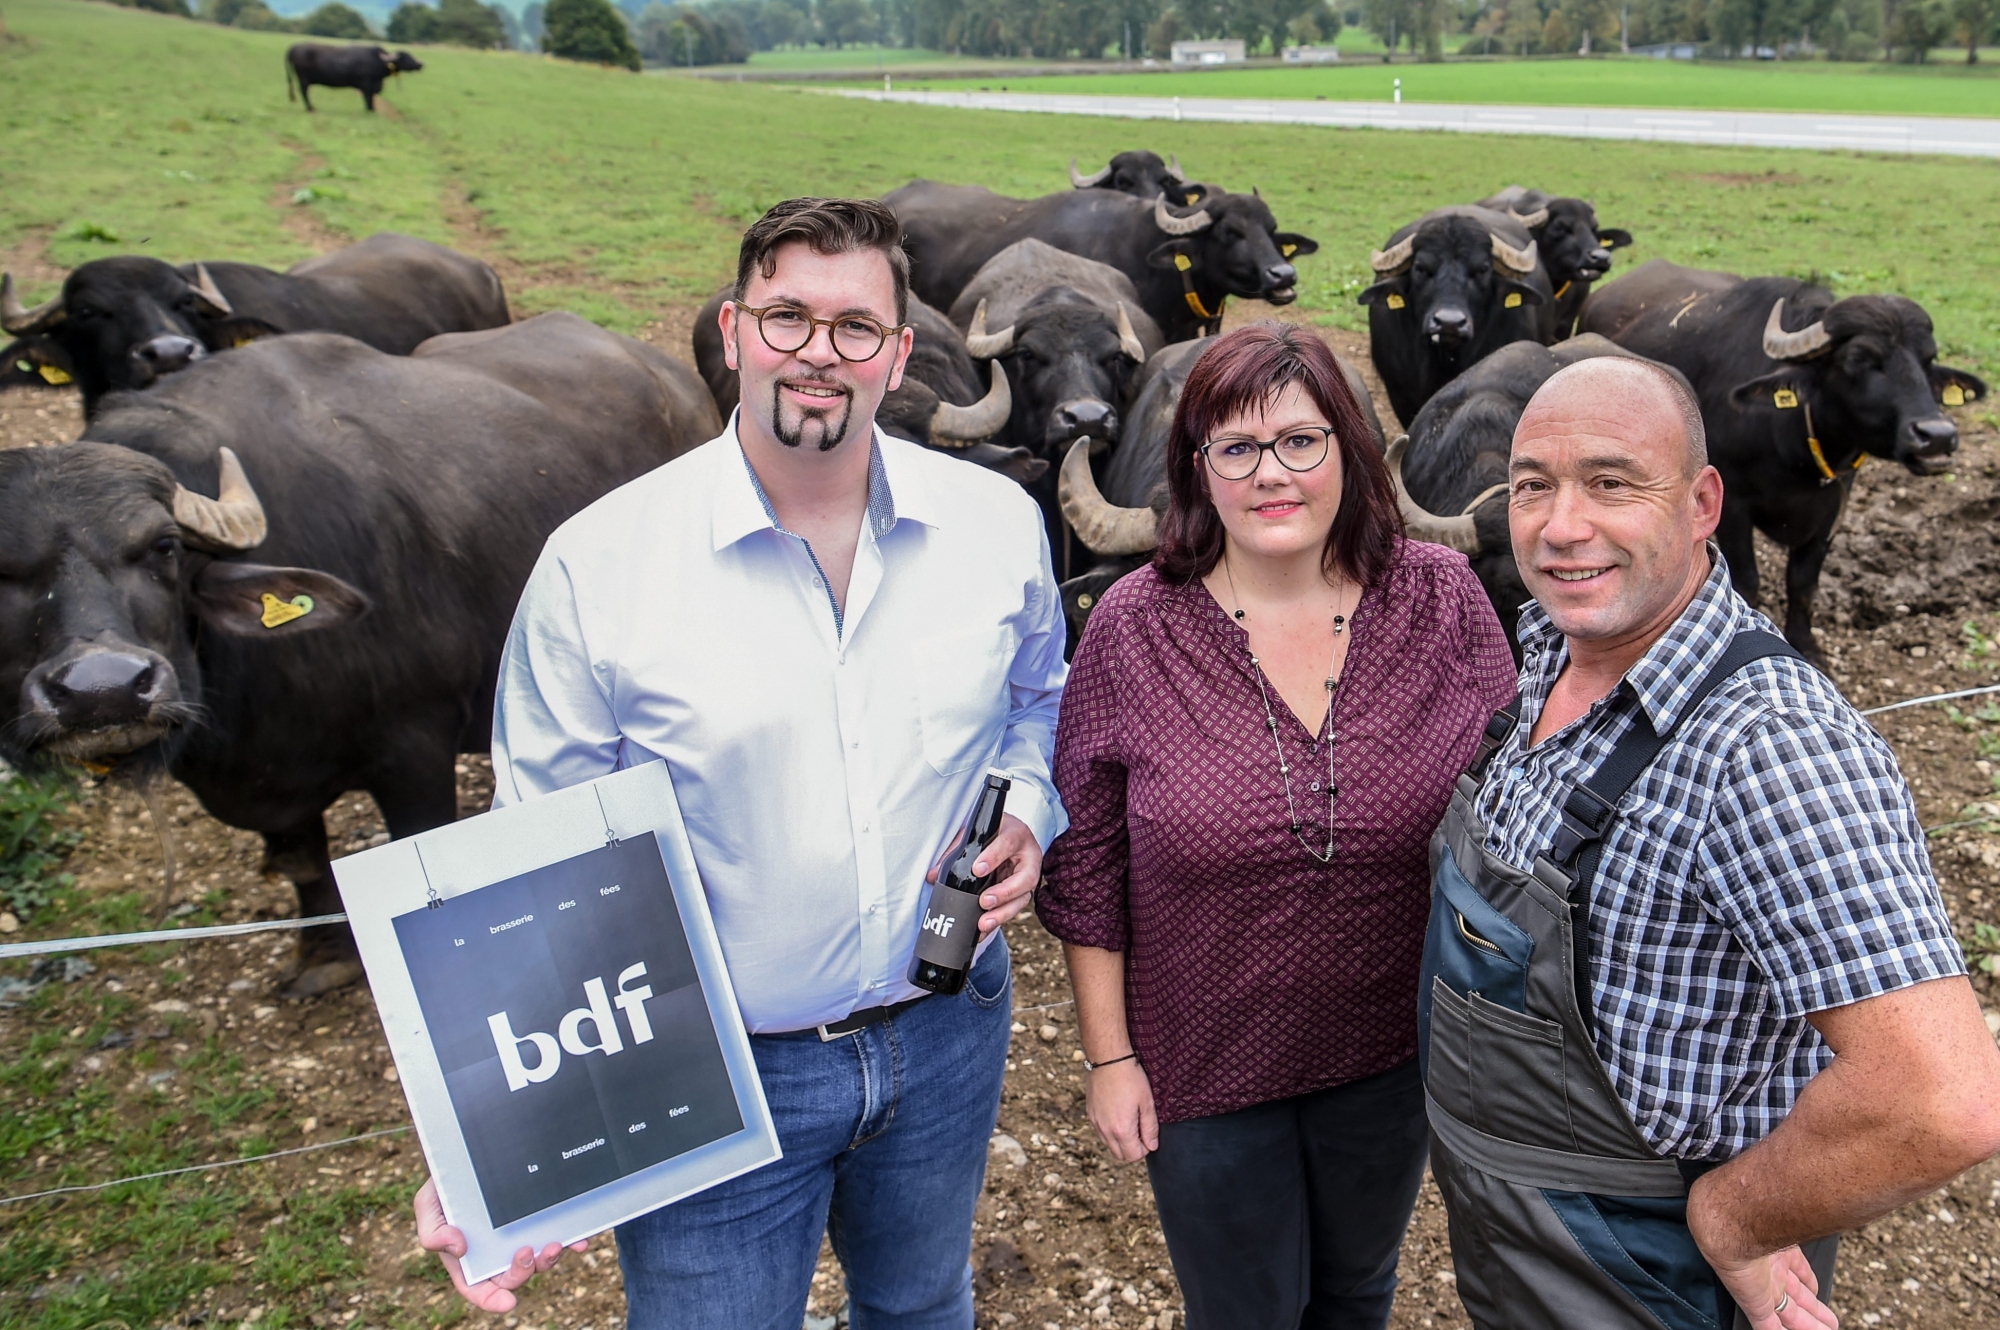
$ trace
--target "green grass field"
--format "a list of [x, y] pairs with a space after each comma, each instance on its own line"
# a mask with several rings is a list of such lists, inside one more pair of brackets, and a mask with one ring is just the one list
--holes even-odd
[[[1422, 65], [1357, 62], [1341, 66], [1065, 76], [1008, 80], [1008, 90], [1162, 96], [1390, 101], [1394, 80], [1401, 78], [1404, 100], [1421, 102], [1583, 105], [2000, 117], [2000, 66], [1953, 63], [1918, 66], [1792, 62], [1695, 63], [1634, 57], [1608, 57], [1588, 60], [1565, 58]], [[910, 87], [958, 88], [991, 84], [991, 80], [928, 80]]]

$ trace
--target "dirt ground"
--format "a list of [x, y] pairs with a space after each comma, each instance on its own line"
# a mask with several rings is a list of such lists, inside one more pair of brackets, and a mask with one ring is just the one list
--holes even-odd
[[[165, 960], [128, 950], [93, 953], [94, 968], [40, 1007], [0, 1008], [0, 1062], [15, 1062], [105, 995], [125, 996], [123, 1025], [64, 1064], [58, 1095], [108, 1088], [124, 1112], [158, 1113], [190, 1092], [147, 1068], [167, 1050], [184, 1054], [210, 1034], [239, 1055], [249, 1082], [276, 1093], [210, 1142], [213, 1158], [230, 1158], [250, 1139], [277, 1149], [324, 1142], [408, 1121], [371, 1001], [361, 988], [299, 1005], [275, 996], [291, 955], [290, 935], [281, 933], [173, 948]], [[1015, 1041], [973, 1245], [981, 1326], [1047, 1330], [1087, 1324], [1179, 1330], [1180, 1304], [1142, 1169], [1113, 1164], [1096, 1144], [1083, 1113], [1080, 1053], [1059, 948], [1030, 916], [1011, 929], [1017, 964]], [[2000, 553], [1992, 529], [2000, 510], [2000, 422], [1973, 409], [1957, 413], [1966, 438], [1954, 477], [1918, 480], [1880, 462], [1863, 469], [1822, 583], [1819, 619], [1834, 678], [1859, 706], [2000, 681]], [[288, 884], [262, 872], [259, 838], [209, 819], [182, 787], [164, 781], [160, 804], [179, 868], [174, 892], [165, 889], [161, 840], [142, 792], [117, 778], [93, 784], [68, 820], [85, 838], [69, 862], [85, 901], [138, 893], [147, 925], [201, 908], [223, 921], [289, 917], [297, 908]], [[1986, 1328], [2000, 1322], [2000, 1166], [1992, 1162], [1849, 1238], [1834, 1302], [1848, 1325]], [[358, 1264], [353, 1275], [285, 1293], [259, 1280], [254, 1254], [271, 1212], [245, 1211], [222, 1250], [244, 1252], [236, 1280], [192, 1295], [172, 1325], [299, 1323], [360, 1329], [452, 1320], [449, 1297], [419, 1251], [399, 1200], [359, 1213], [338, 1236]], [[1999, 919], [2000, 816], [2000, 726], [1926, 705], [1876, 717], [1911, 779], [1926, 825], [1960, 824], [1932, 838], [1934, 862], [1962, 936]], [[414, 1139], [401, 1135], [249, 1165], [278, 1196], [360, 1185], [407, 1195], [425, 1171]], [[603, 1245], [538, 1281], [504, 1326], [610, 1330], [623, 1322], [616, 1256]], [[1454, 1294], [1442, 1206], [1427, 1182], [1406, 1244], [1394, 1323], [1397, 1328], [1467, 1326]], [[0, 447], [31, 447], [77, 437], [82, 425], [74, 394], [56, 389], [0, 394]], [[130, 1171], [109, 1150], [55, 1148], [0, 1178], [0, 1195], [38, 1190], [65, 1165], [99, 1179]], [[371, 800], [352, 794], [328, 813], [335, 854], [355, 852], [385, 838]], [[831, 1328], [844, 1302], [837, 1269], [824, 1252], [806, 1325]], [[461, 763], [461, 813], [485, 808], [491, 771], [482, 757]], [[647, 338], [686, 358], [690, 308], [647, 328]], [[104, 1201], [85, 1195], [33, 1213], [57, 1225]], [[1976, 979], [1990, 1024], [2000, 1030], [2000, 990], [1983, 974]], [[1335, 347], [1366, 365], [1362, 338], [1329, 331]], [[123, 1252], [75, 1251], [76, 1262], [116, 1265]], [[1777, 554], [1764, 549], [1765, 586], [1783, 586]], [[0, 1114], [35, 1106], [0, 1086]], [[83, 1276], [68, 1264], [47, 1272], [50, 1288]], [[23, 1214], [0, 1210], [0, 1236]]]

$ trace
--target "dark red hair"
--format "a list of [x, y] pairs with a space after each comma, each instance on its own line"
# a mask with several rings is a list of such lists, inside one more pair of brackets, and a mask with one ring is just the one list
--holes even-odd
[[1296, 383], [1334, 429], [1343, 473], [1342, 497], [1324, 548], [1323, 567], [1367, 586], [1377, 584], [1390, 566], [1403, 526], [1382, 454], [1334, 355], [1319, 337], [1297, 326], [1269, 321], [1244, 326], [1215, 340], [1191, 369], [1178, 402], [1167, 443], [1168, 505], [1160, 525], [1154, 565], [1167, 581], [1182, 584], [1204, 576], [1218, 563], [1224, 547], [1224, 529], [1208, 489], [1209, 471], [1197, 451], [1233, 416], [1271, 401], [1287, 387]]

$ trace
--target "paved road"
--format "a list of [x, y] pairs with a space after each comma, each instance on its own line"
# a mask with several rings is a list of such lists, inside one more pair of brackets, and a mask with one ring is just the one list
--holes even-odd
[[1015, 93], [884, 91], [843, 89], [837, 95], [873, 100], [982, 109], [1152, 119], [1315, 125], [1319, 126], [1645, 140], [1773, 148], [1832, 149], [2000, 157], [2000, 119], [1567, 107], [1153, 97]]

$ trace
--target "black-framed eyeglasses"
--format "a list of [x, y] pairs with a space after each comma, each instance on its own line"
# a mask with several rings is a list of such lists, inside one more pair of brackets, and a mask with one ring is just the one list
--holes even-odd
[[1271, 451], [1283, 467], [1294, 472], [1309, 472], [1326, 460], [1336, 430], [1322, 426], [1299, 426], [1269, 440], [1260, 441], [1246, 436], [1227, 436], [1210, 441], [1198, 449], [1213, 472], [1221, 479], [1233, 481], [1246, 479], [1256, 473], [1266, 449]]
[[832, 347], [841, 359], [856, 363], [869, 361], [878, 355], [888, 338], [903, 331], [907, 325], [886, 326], [865, 315], [843, 315], [833, 319], [817, 319], [795, 306], [778, 304], [757, 308], [738, 304], [738, 311], [756, 320], [761, 338], [770, 349], [787, 355], [801, 350], [810, 342], [819, 326], [828, 328]]

